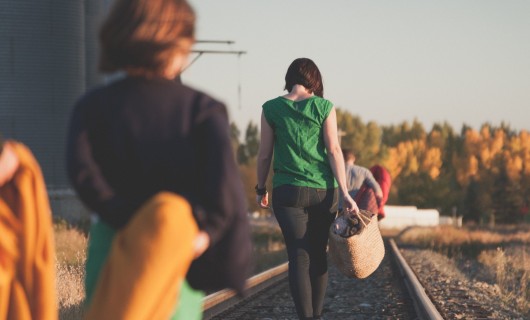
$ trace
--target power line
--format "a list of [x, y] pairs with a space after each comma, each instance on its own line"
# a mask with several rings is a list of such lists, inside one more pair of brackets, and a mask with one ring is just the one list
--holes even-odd
[[237, 54], [239, 55], [248, 53], [246, 51], [230, 50], [191, 50], [191, 53], [195, 53], [204, 54], [204, 53], [209, 54]]
[[235, 43], [235, 41], [229, 40], [196, 40], [195, 43], [211, 43], [222, 44], [226, 44], [231, 45]]

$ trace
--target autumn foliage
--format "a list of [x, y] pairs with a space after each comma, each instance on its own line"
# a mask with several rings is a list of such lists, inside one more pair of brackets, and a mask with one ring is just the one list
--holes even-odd
[[[515, 223], [529, 219], [530, 183], [530, 133], [524, 130], [516, 132], [504, 124], [497, 126], [483, 124], [479, 130], [464, 125], [459, 134], [447, 123], [436, 124], [428, 131], [416, 120], [395, 125], [379, 125], [374, 122], [363, 122], [359, 117], [338, 108], [337, 113], [339, 133], [342, 147], [355, 150], [358, 164], [368, 167], [379, 163], [389, 170], [393, 180], [389, 204], [400, 205], [413, 205], [423, 208], [438, 208], [442, 214], [455, 214], [464, 216], [464, 220], [482, 223]], [[233, 125], [232, 130], [235, 152], [239, 160], [243, 180], [248, 191], [249, 206], [251, 211], [257, 210], [254, 200], [253, 188], [256, 182], [255, 173], [255, 159], [259, 142], [259, 128], [251, 122], [246, 129], [244, 140], [239, 142], [239, 130]]]

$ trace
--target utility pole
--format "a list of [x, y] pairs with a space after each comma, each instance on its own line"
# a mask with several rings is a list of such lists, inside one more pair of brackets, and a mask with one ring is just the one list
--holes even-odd
[[339, 128], [337, 134], [338, 136], [339, 146], [341, 146], [341, 143], [342, 137], [346, 135], [346, 132]]
[[[246, 51], [236, 50], [208, 50], [192, 49], [191, 53], [197, 54], [189, 64], [182, 69], [181, 74], [194, 64], [203, 54], [228, 54], [237, 55], [239, 59], [242, 55], [247, 53]], [[197, 44], [224, 44], [231, 45], [236, 42], [229, 40], [198, 40], [194, 42]], [[241, 81], [239, 78], [238, 87], [238, 97], [239, 109], [241, 109]], [[175, 79], [176, 82], [182, 82], [180, 74]]]
[[[185, 67], [184, 68], [181, 73], [185, 71], [187, 69], [195, 62], [204, 54], [235, 54], [239, 57], [242, 55], [247, 53], [246, 51], [234, 50], [206, 50], [194, 49], [190, 52], [198, 55]], [[231, 45], [235, 43], [234, 41], [228, 40], [198, 40], [194, 43], [199, 44], [205, 44], [203, 43], [212, 44], [224, 44]]]

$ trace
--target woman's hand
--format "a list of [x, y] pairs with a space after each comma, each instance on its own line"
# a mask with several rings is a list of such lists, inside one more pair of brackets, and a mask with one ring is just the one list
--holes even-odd
[[268, 192], [267, 192], [263, 195], [258, 195], [256, 196], [256, 200], [259, 206], [264, 209], [269, 209], [270, 207], [269, 208]]
[[194, 241], [194, 259], [196, 259], [202, 255], [208, 248], [210, 244], [210, 239], [209, 235], [205, 232], [204, 231], [200, 231], [196, 237]]
[[351, 197], [349, 194], [346, 194], [343, 199], [343, 208], [348, 212], [358, 213], [359, 211], [359, 209], [356, 203]]
[[17, 157], [15, 152], [7, 142], [3, 147], [3, 151], [0, 155], [0, 186], [2, 186], [10, 180], [11, 180], [19, 166], [19, 160]]

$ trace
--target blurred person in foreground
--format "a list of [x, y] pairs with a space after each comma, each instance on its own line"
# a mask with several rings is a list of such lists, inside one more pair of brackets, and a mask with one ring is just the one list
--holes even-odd
[[86, 302], [88, 319], [201, 319], [203, 291], [230, 288], [243, 292], [250, 265], [251, 242], [243, 189], [231, 147], [226, 106], [207, 95], [174, 80], [184, 67], [194, 41], [195, 15], [190, 5], [184, 0], [116, 0], [100, 31], [100, 69], [104, 72], [125, 72], [125, 77], [86, 93], [75, 105], [69, 129], [67, 145], [67, 170], [71, 182], [84, 204], [95, 213], [95, 222], [91, 225], [86, 270]]
[[322, 77], [318, 68], [312, 60], [305, 58], [300, 58], [293, 61], [287, 71], [285, 78], [285, 89], [288, 93], [268, 101], [262, 106], [261, 125], [261, 140], [258, 157], [257, 178], [258, 182], [256, 189], [258, 203], [263, 209], [269, 206], [268, 194], [265, 186], [271, 162], [273, 160], [273, 212], [280, 225], [286, 244], [289, 263], [289, 281], [291, 293], [299, 319], [321, 319], [328, 278], [327, 256], [326, 251], [330, 226], [335, 219], [338, 207], [338, 191], [342, 192], [345, 209], [352, 212], [358, 212], [357, 206], [347, 191], [344, 164], [337, 133], [336, 112], [332, 102], [323, 98], [323, 88]]
[[378, 220], [385, 218], [385, 214], [384, 207], [388, 199], [390, 189], [392, 181], [390, 174], [387, 169], [380, 165], [375, 165], [370, 168], [370, 170], [375, 179], [378, 183], [382, 191], [382, 196], [378, 202]]
[[342, 152], [344, 157], [346, 174], [346, 180], [348, 192], [358, 205], [359, 209], [367, 210], [375, 214], [378, 212], [378, 204], [382, 198], [383, 194], [380, 186], [373, 176], [369, 169], [355, 164], [356, 157], [353, 151], [349, 149], [343, 149]]
[[51, 212], [46, 188], [40, 166], [29, 149], [21, 143], [10, 140], [4, 142], [0, 136], [0, 319], [15, 319], [20, 320], [39, 319], [48, 320], [57, 319], [57, 309], [55, 285], [55, 252]]

